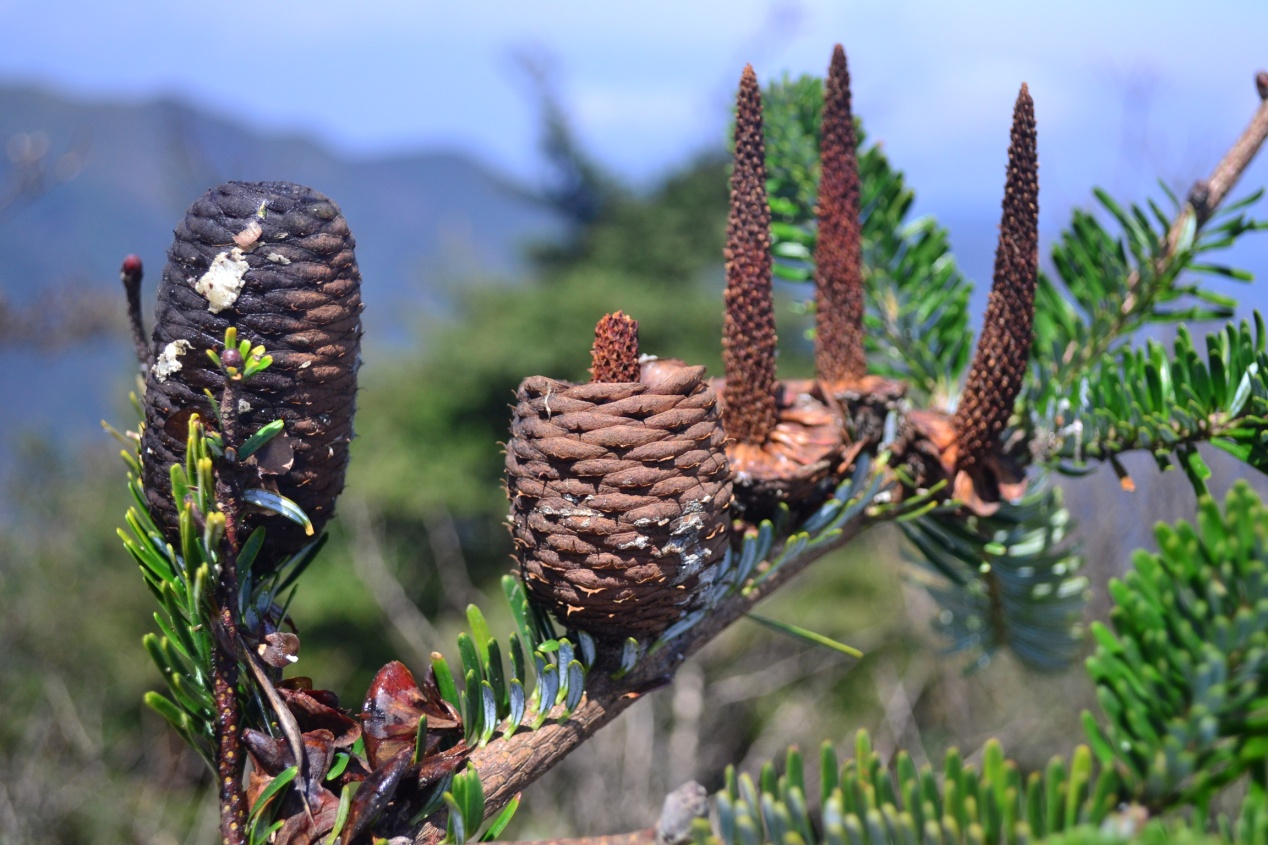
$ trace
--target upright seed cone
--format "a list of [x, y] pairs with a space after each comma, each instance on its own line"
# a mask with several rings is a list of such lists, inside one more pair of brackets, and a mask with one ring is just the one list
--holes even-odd
[[595, 378], [636, 376], [637, 381], [597, 381], [579, 385], [538, 376], [525, 379], [518, 390], [506, 460], [513, 540], [524, 580], [532, 599], [550, 608], [565, 625], [586, 631], [603, 641], [653, 638], [698, 605], [725, 552], [731, 489], [716, 396], [704, 379], [704, 369], [662, 360], [638, 364], [637, 324], [618, 312], [600, 322], [593, 353]]
[[720, 388], [728, 454], [736, 487], [736, 497], [746, 519], [753, 523], [770, 514], [780, 502], [786, 502], [796, 510], [812, 508], [840, 463], [843, 446], [840, 420], [817, 396], [814, 382], [776, 382], [775, 377], [776, 339], [774, 323], [770, 245], [770, 214], [765, 187], [766, 175], [761, 94], [752, 66], [745, 66], [738, 92], [734, 158], [725, 259], [727, 277], [723, 347], [725, 378]]
[[[275, 363], [243, 385], [238, 410], [239, 429], [247, 436], [274, 419], [284, 419], [286, 432], [240, 468], [244, 486], [274, 490], [298, 503], [318, 533], [332, 514], [344, 480], [354, 411], [360, 335], [360, 277], [349, 227], [334, 201], [308, 188], [286, 182], [228, 183], [211, 190], [192, 205], [177, 230], [159, 288], [145, 400], [146, 419], [142, 442], [144, 481], [151, 514], [171, 537], [176, 534], [177, 514], [171, 499], [170, 466], [184, 460], [189, 418], [195, 412], [214, 429], [215, 421], [205, 389], [220, 397], [225, 378], [203, 350], [221, 348], [226, 327], [236, 326], [240, 338], [265, 346]], [[267, 542], [257, 566], [270, 566], [311, 540], [297, 524], [262, 511], [247, 513], [247, 527], [267, 525]]]

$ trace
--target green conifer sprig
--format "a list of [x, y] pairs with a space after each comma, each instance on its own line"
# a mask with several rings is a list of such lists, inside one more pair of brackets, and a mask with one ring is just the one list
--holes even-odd
[[173, 466], [173, 491], [182, 491], [185, 502], [180, 521], [181, 550], [169, 546], [149, 515], [134, 453], [123, 452], [130, 469], [128, 483], [134, 502], [125, 516], [127, 530], [118, 532], [126, 548], [140, 568], [146, 584], [160, 606], [153, 616], [160, 632], [147, 634], [142, 641], [167, 683], [168, 697], [152, 691], [145, 696], [146, 703], [168, 721], [185, 741], [214, 769], [215, 745], [215, 710], [212, 694], [212, 631], [211, 574], [214, 556], [194, 518], [195, 508], [203, 520], [209, 510], [206, 491], [214, 488], [205, 438], [199, 421], [191, 421], [186, 467]]
[[1024, 665], [1041, 672], [1066, 668], [1077, 658], [1083, 635], [1081, 620], [1088, 594], [1088, 581], [1080, 572], [1084, 561], [1067, 539], [1073, 525], [1058, 487], [1036, 481], [1021, 502], [1003, 504], [991, 517], [966, 516], [944, 509], [901, 523], [901, 528], [918, 553], [910, 556], [924, 574], [916, 576], [943, 610], [934, 622], [952, 652], [967, 651], [973, 656], [971, 665], [984, 666], [1001, 647], [1011, 650]]
[[1141, 805], [1123, 802], [1127, 794], [1114, 769], [1100, 766], [1089, 747], [1079, 746], [1068, 761], [1055, 756], [1044, 770], [1024, 774], [1014, 761], [1007, 759], [998, 740], [989, 740], [983, 749], [981, 767], [967, 764], [957, 748], [946, 752], [940, 771], [927, 764], [918, 767], [904, 750], [887, 766], [880, 758], [865, 731], [856, 733], [853, 757], [841, 763], [830, 742], [822, 746], [817, 773], [808, 772], [800, 750], [792, 748], [787, 751], [782, 773], [768, 762], [755, 780], [728, 767], [723, 788], [715, 796], [716, 826], [701, 818], [692, 828], [696, 845], [1143, 845], [1259, 845], [1268, 833], [1268, 817], [1261, 792], [1252, 788], [1235, 815], [1221, 815], [1206, 832], [1203, 820], [1172, 817], [1151, 818]]
[[1111, 770], [1097, 769], [1092, 753], [1085, 746], [1076, 750], [1069, 764], [1056, 757], [1044, 771], [1024, 776], [1014, 762], [1006, 759], [998, 742], [991, 740], [985, 747], [981, 769], [965, 763], [958, 749], [948, 750], [939, 773], [927, 764], [918, 768], [908, 754], [900, 751], [889, 768], [882, 762], [865, 730], [856, 734], [853, 758], [841, 763], [829, 743], [820, 752], [817, 795], [809, 796], [807, 771], [799, 750], [788, 751], [782, 774], [766, 763], [757, 780], [727, 770], [725, 787], [716, 795], [717, 833], [702, 821], [694, 828], [699, 845], [762, 845], [769, 842], [784, 845], [946, 845], [1039, 843], [1052, 834], [1079, 829], [1095, 830], [1117, 807], [1116, 778]]
[[1268, 739], [1268, 509], [1245, 482], [1236, 483], [1221, 507], [1208, 496], [1200, 499], [1196, 522], [1157, 527], [1158, 553], [1136, 552], [1132, 571], [1109, 587], [1114, 604], [1110, 617], [1113, 629], [1095, 622], [1091, 628], [1099, 648], [1086, 664], [1106, 718], [1098, 723], [1089, 713], [1083, 716], [1091, 744], [1102, 764], [1116, 767], [1134, 799], [1156, 810], [1191, 803], [1204, 815], [1216, 791], [1249, 772], [1263, 801]]
[[[261, 428], [230, 455], [218, 432], [207, 428], [197, 415], [189, 417], [185, 461], [170, 468], [172, 496], [179, 512], [179, 549], [169, 544], [149, 514], [140, 471], [140, 437], [120, 437], [132, 449], [122, 454], [129, 468], [129, 486], [134, 502], [125, 516], [127, 531], [118, 531], [125, 547], [137, 563], [161, 610], [153, 614], [160, 633], [147, 634], [142, 642], [167, 682], [169, 696], [150, 691], [145, 703], [165, 718], [214, 770], [216, 753], [212, 631], [216, 630], [213, 584], [222, 559], [225, 518], [215, 498], [217, 460], [245, 460], [285, 428], [281, 419]], [[320, 550], [324, 535], [261, 575], [251, 568], [263, 543], [264, 529], [255, 530], [236, 555], [240, 586], [237, 615], [252, 632], [266, 619], [276, 626], [290, 601], [282, 598]], [[226, 332], [222, 349], [233, 349], [243, 361], [242, 367], [228, 367], [214, 349], [206, 352], [229, 375], [247, 379], [266, 369], [272, 361], [264, 349], [239, 340], [233, 327]], [[250, 725], [268, 725], [269, 709], [245, 671], [241, 673], [238, 692]], [[302, 524], [308, 519], [292, 501], [265, 490], [248, 490], [247, 497], [254, 505], [271, 509]], [[214, 419], [219, 399], [209, 395], [208, 417]]]
[[573, 639], [559, 636], [548, 614], [529, 601], [519, 580], [509, 574], [502, 579], [504, 595], [517, 628], [504, 645], [494, 637], [482, 611], [474, 605], [468, 605], [467, 615], [470, 632], [459, 633], [457, 674], [443, 656], [433, 655], [432, 667], [441, 695], [462, 714], [466, 741], [470, 746], [486, 745], [497, 733], [508, 737], [523, 727], [538, 728], [552, 717], [565, 721], [580, 701], [584, 690], [586, 674], [596, 657], [594, 640], [584, 632], [576, 632]]
[[1079, 472], [1091, 461], [1110, 461], [1130, 486], [1117, 456], [1132, 450], [1150, 451], [1163, 469], [1176, 462], [1185, 471], [1199, 494], [1205, 492], [1209, 471], [1196, 446], [1208, 442], [1260, 471], [1268, 471], [1268, 445], [1261, 436], [1268, 421], [1268, 335], [1262, 317], [1256, 312], [1251, 323], [1231, 324], [1205, 338], [1205, 359], [1186, 327], [1179, 325], [1171, 356], [1160, 343], [1150, 340], [1143, 349], [1119, 348], [1077, 386], [1072, 397], [1057, 398], [1057, 388], [1040, 375], [1044, 404], [1035, 409], [1033, 455], [1041, 462], [1069, 472]]
[[[1242, 282], [1251, 281], [1250, 273], [1207, 261], [1203, 256], [1230, 247], [1244, 234], [1268, 228], [1268, 222], [1250, 217], [1245, 211], [1262, 197], [1262, 190], [1221, 209], [1199, 230], [1193, 217], [1181, 215], [1181, 203], [1169, 192], [1170, 215], [1155, 201], [1125, 209], [1100, 188], [1093, 192], [1100, 207], [1120, 228], [1115, 235], [1090, 212], [1075, 210], [1071, 223], [1053, 245], [1051, 256], [1057, 279], [1041, 274], [1036, 297], [1035, 341], [1032, 358], [1040, 374], [1031, 403], [1071, 388], [1085, 374], [1095, 379], [1108, 353], [1129, 342], [1136, 331], [1147, 325], [1230, 319], [1237, 300], [1202, 286], [1201, 279], [1217, 277]], [[1185, 221], [1171, 236], [1173, 217]]]

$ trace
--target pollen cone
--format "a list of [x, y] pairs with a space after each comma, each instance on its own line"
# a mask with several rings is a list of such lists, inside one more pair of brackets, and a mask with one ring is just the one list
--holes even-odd
[[[235, 325], [240, 338], [265, 346], [274, 364], [245, 383], [237, 411], [243, 437], [278, 418], [285, 421], [284, 436], [279, 436], [242, 467], [244, 486], [274, 491], [295, 501], [307, 514], [318, 534], [333, 512], [344, 481], [354, 411], [361, 328], [360, 275], [354, 255], [354, 239], [336, 203], [314, 190], [287, 182], [229, 183], [210, 190], [192, 205], [177, 228], [159, 288], [145, 398], [146, 418], [142, 441], [144, 480], [151, 515], [171, 538], [177, 531], [176, 510], [171, 500], [170, 466], [184, 460], [189, 418], [194, 412], [213, 429], [216, 423], [205, 389], [220, 397], [225, 378], [204, 351], [221, 349], [226, 328]], [[256, 566], [270, 566], [312, 540], [297, 524], [260, 510], [246, 514], [246, 529], [267, 525], [266, 545]]]
[[726, 251], [726, 308], [723, 343], [725, 379], [719, 389], [737, 500], [747, 520], [753, 523], [768, 515], [784, 500], [795, 510], [811, 508], [831, 486], [832, 474], [841, 462], [843, 444], [840, 418], [815, 395], [818, 391], [813, 382], [780, 383], [775, 380], [776, 339], [772, 295], [770, 215], [765, 186], [766, 174], [760, 89], [752, 66], [745, 66], [738, 95], [733, 168]]
[[844, 48], [838, 44], [834, 48], [826, 84], [820, 136], [821, 173], [817, 206], [818, 228], [814, 258], [816, 319], [815, 351], [816, 373], [823, 394], [837, 400], [845, 411], [845, 421], [854, 450], [881, 441], [885, 417], [906, 392], [903, 383], [867, 374], [864, 341], [864, 308], [865, 294], [862, 253], [861, 188], [857, 152], [857, 139], [851, 105], [850, 80]]
[[815, 345], [816, 370], [819, 378], [831, 384], [858, 382], [866, 373], [863, 334], [864, 288], [862, 264], [860, 208], [860, 184], [847, 64], [843, 48], [838, 44], [834, 50], [825, 91], [820, 146], [821, 174], [817, 206], [818, 232], [814, 257], [815, 263], [816, 336]]
[[[593, 355], [596, 381], [583, 385], [536, 376], [525, 379], [518, 389], [506, 462], [513, 538], [524, 581], [533, 600], [549, 607], [565, 626], [586, 631], [602, 641], [653, 638], [701, 603], [726, 550], [731, 486], [716, 395], [704, 379], [704, 368], [659, 359], [638, 363], [637, 324], [618, 312], [600, 322]], [[634, 381], [601, 381], [597, 378], [630, 376]]]
[[992, 285], [983, 327], [969, 375], [952, 423], [955, 431], [954, 494], [979, 513], [989, 513], [998, 507], [999, 500], [1020, 497], [1025, 485], [1023, 472], [1002, 453], [999, 439], [1023, 385], [1033, 340], [1034, 300], [1038, 266], [1038, 167], [1034, 107], [1027, 86], [1023, 84], [1015, 105], [1001, 225]]

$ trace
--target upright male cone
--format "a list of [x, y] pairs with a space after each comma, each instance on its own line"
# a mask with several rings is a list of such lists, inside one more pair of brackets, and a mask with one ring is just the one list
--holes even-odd
[[[243, 383], [237, 407], [238, 428], [244, 438], [275, 419], [284, 420], [284, 433], [246, 463], [221, 471], [239, 471], [242, 486], [277, 492], [300, 505], [318, 534], [331, 515], [343, 485], [353, 421], [361, 328], [360, 274], [354, 255], [355, 241], [336, 203], [312, 189], [286, 182], [228, 183], [212, 189], [192, 205], [177, 228], [159, 288], [145, 398], [145, 427], [142, 439], [144, 481], [150, 513], [171, 539], [177, 532], [177, 504], [171, 500], [170, 466], [184, 460], [189, 418], [195, 412], [213, 430], [217, 424], [206, 390], [218, 399], [224, 390], [225, 377], [204, 350], [221, 351], [226, 328], [235, 326], [240, 338], [265, 347], [274, 364]], [[245, 529], [267, 526], [266, 544], [255, 566], [270, 567], [311, 540], [297, 524], [262, 510], [245, 513]]]

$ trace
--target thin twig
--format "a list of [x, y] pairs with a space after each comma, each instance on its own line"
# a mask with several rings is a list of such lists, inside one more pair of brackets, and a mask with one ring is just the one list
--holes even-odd
[[[1256, 77], [1261, 101], [1248, 126], [1226, 152], [1207, 179], [1198, 181], [1190, 190], [1185, 203], [1168, 232], [1163, 251], [1154, 262], [1160, 272], [1174, 257], [1189, 221], [1193, 220], [1198, 231], [1208, 222], [1225, 199], [1268, 137], [1268, 99], [1264, 98], [1265, 89], [1258, 81], [1267, 74], [1262, 70]], [[1127, 319], [1138, 304], [1137, 290], [1142, 280], [1138, 268], [1129, 275], [1126, 286], [1128, 291], [1120, 310], [1122, 317], [1120, 324]]]
[[[1162, 274], [1174, 258], [1185, 229], [1192, 218], [1196, 224], [1195, 231], [1199, 231], [1218, 209], [1268, 137], [1268, 72], [1260, 71], [1255, 79], [1261, 102], [1246, 129], [1226, 152], [1207, 179], [1198, 182], [1191, 188], [1184, 205], [1171, 225], [1160, 253], [1153, 262], [1154, 273]], [[1138, 267], [1130, 272], [1125, 283], [1126, 293], [1114, 319], [1091, 343], [1084, 346], [1070, 345], [1063, 355], [1063, 364], [1069, 365], [1070, 372], [1081, 372], [1080, 363], [1094, 360], [1104, 353], [1121, 333], [1141, 307], [1140, 287], [1143, 280]]]
[[469, 576], [469, 569], [462, 548], [461, 540], [451, 512], [442, 504], [423, 514], [424, 525], [433, 554], [437, 573], [441, 581], [443, 594], [456, 610], [464, 613], [468, 603], [477, 592]]
[[353, 534], [353, 563], [356, 574], [369, 589], [373, 597], [406, 648], [413, 653], [414, 661], [417, 665], [428, 665], [433, 651], [441, 636], [427, 618], [409, 598], [404, 588], [387, 566], [379, 539], [378, 529], [363, 502], [356, 501], [345, 506]]
[[150, 351], [145, 336], [140, 299], [140, 293], [143, 277], [143, 267], [141, 259], [136, 254], [130, 254], [123, 259], [120, 272], [121, 280], [125, 290], [130, 330], [143, 378], [148, 374]]
[[[247, 803], [242, 781], [245, 761], [241, 742], [242, 714], [237, 692], [239, 669], [237, 654], [239, 635], [236, 609], [239, 591], [236, 564], [241, 545], [239, 534], [241, 523], [241, 487], [234, 465], [225, 463], [216, 471], [216, 498], [218, 507], [225, 518], [225, 532], [221, 548], [220, 572], [215, 591], [218, 624], [221, 636], [213, 639], [214, 697], [217, 711], [216, 728], [218, 747], [216, 757], [221, 816], [220, 830], [224, 845], [245, 845], [247, 838]], [[220, 404], [222, 442], [226, 448], [240, 444], [238, 418], [239, 382], [226, 378]]]
[[[1260, 71], [1256, 76], [1256, 87], [1262, 101], [1247, 127], [1228, 151], [1206, 180], [1196, 183], [1190, 191], [1188, 198], [1189, 207], [1195, 215], [1198, 228], [1207, 222], [1239, 180], [1245, 169], [1249, 166], [1268, 136], [1268, 71]], [[1174, 224], [1168, 238], [1169, 252], [1178, 244], [1184, 224], [1183, 217]]]

